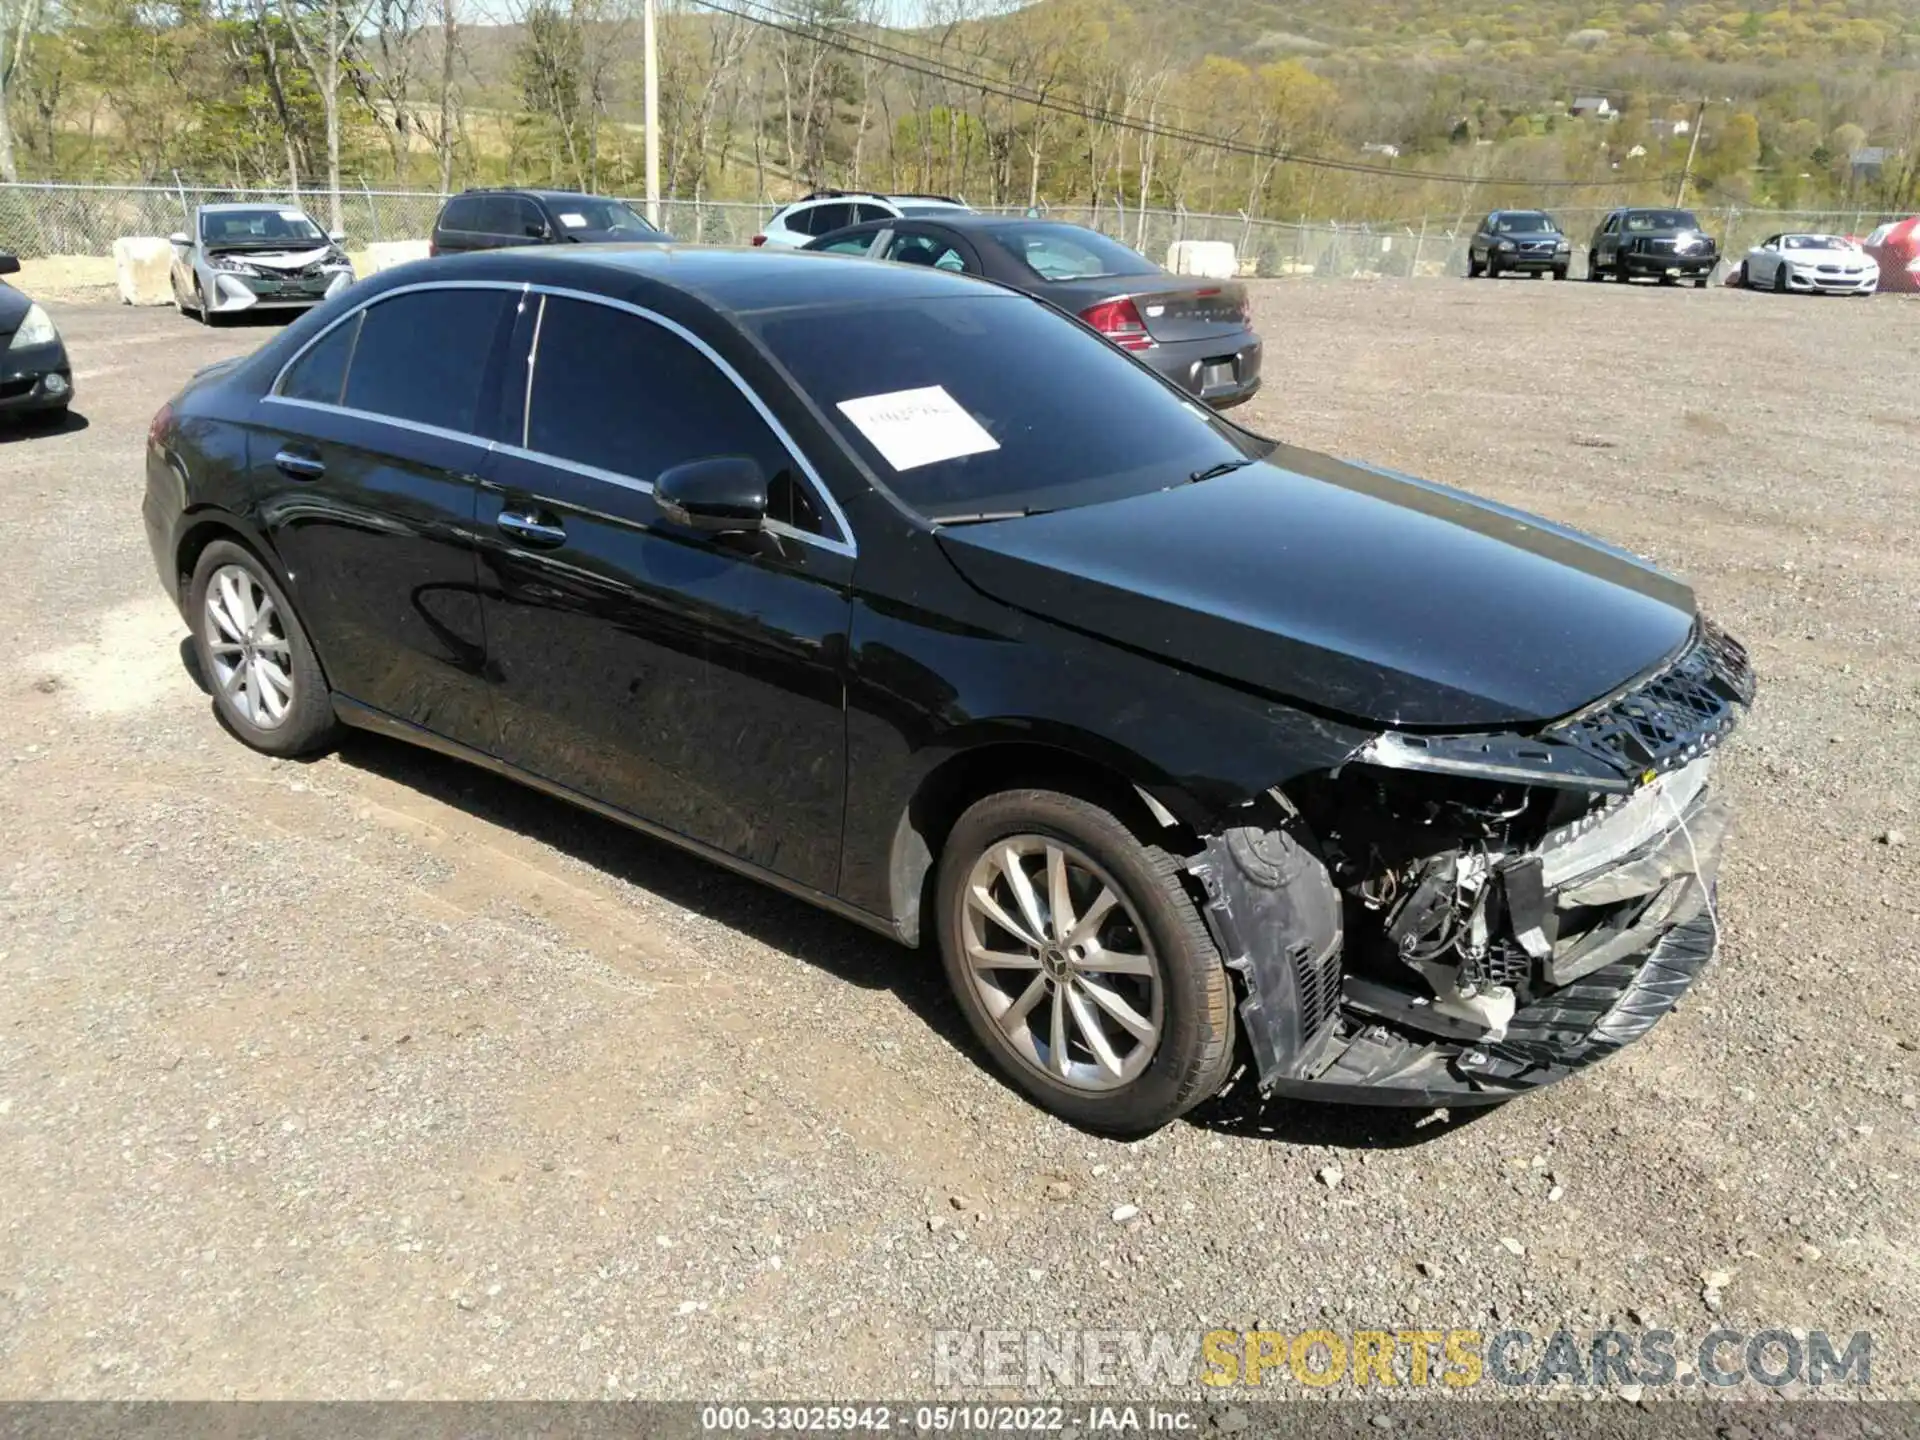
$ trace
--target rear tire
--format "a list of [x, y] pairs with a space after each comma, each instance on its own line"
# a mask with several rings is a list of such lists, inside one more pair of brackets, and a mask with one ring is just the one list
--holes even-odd
[[[1118, 1136], [1142, 1136], [1162, 1127], [1223, 1087], [1234, 1061], [1233, 988], [1217, 949], [1182, 881], [1181, 861], [1139, 837], [1111, 811], [1074, 795], [1020, 788], [992, 795], [971, 806], [955, 824], [943, 847], [936, 880], [937, 931], [948, 980], [972, 1030], [1005, 1078], [1034, 1101], [1074, 1125]], [[1012, 878], [1016, 869], [1025, 877], [1030, 905]], [[977, 953], [1007, 960], [1007, 965], [979, 964]]]
[[194, 569], [187, 610], [201, 674], [213, 691], [216, 707], [231, 730], [249, 747], [274, 756], [296, 756], [324, 748], [334, 739], [337, 724], [328, 685], [306, 633], [279, 583], [259, 557], [235, 542], [220, 539], [207, 546]]

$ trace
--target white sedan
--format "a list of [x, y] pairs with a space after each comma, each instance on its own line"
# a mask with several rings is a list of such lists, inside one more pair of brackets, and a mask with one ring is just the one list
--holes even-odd
[[1822, 234], [1787, 234], [1775, 235], [1749, 251], [1741, 266], [1741, 283], [1750, 289], [1770, 288], [1779, 293], [1873, 294], [1879, 283], [1878, 264], [1861, 247], [1844, 237]]

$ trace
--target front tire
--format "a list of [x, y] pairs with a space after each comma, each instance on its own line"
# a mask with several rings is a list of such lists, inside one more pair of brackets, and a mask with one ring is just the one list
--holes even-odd
[[276, 579], [255, 555], [232, 541], [212, 542], [199, 558], [190, 587], [188, 609], [200, 671], [213, 691], [217, 709], [234, 733], [252, 748], [274, 756], [296, 756], [324, 748], [334, 737], [336, 725], [329, 688], [307, 635]]
[[1036, 788], [992, 794], [965, 811], [946, 839], [936, 880], [937, 930], [949, 982], [973, 1032], [1009, 1081], [1038, 1104], [1077, 1126], [1124, 1137], [1145, 1136], [1220, 1090], [1234, 1061], [1233, 990], [1217, 949], [1184, 885], [1178, 858], [1138, 837], [1114, 812], [1075, 796]]
[[1780, 265], [1775, 268], [1772, 287], [1775, 293], [1780, 294], [1789, 293], [1789, 281], [1784, 265]]

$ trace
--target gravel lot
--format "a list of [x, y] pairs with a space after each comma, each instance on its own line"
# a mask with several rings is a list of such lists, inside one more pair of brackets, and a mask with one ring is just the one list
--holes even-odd
[[156, 585], [137, 519], [145, 422], [194, 366], [259, 343], [261, 328], [204, 330], [170, 313], [60, 304], [85, 418], [60, 434], [0, 435], [10, 572], [0, 603], [0, 1175], [0, 1396], [90, 1397], [902, 1396], [929, 1393], [935, 1329], [1633, 1327], [1873, 1329], [1875, 1390], [1920, 1398], [1920, 1206], [1913, 1203], [1920, 1071], [1920, 501], [1911, 302], [1439, 280], [1269, 283], [1257, 296], [1269, 367], [1255, 427], [1477, 490], [1597, 532], [1683, 572], [1756, 656], [1763, 697], [1723, 771], [1743, 817], [1722, 881], [1723, 957], [1648, 1041], [1590, 1074], [1487, 1114], [1434, 1115], [1228, 1103], [1135, 1146], [1091, 1140], [1028, 1107], [975, 1063], [933, 962], [612, 825], [437, 758], [362, 736], [315, 764], [272, 763], [229, 740], [182, 663], [184, 628]]

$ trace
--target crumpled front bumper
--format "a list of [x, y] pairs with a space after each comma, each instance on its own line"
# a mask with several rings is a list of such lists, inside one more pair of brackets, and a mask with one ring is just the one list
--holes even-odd
[[351, 270], [343, 270], [326, 277], [324, 287], [288, 289], [284, 286], [305, 284], [269, 276], [247, 276], [221, 271], [209, 271], [203, 285], [211, 313], [228, 314], [254, 310], [310, 308], [339, 293], [355, 281]]

